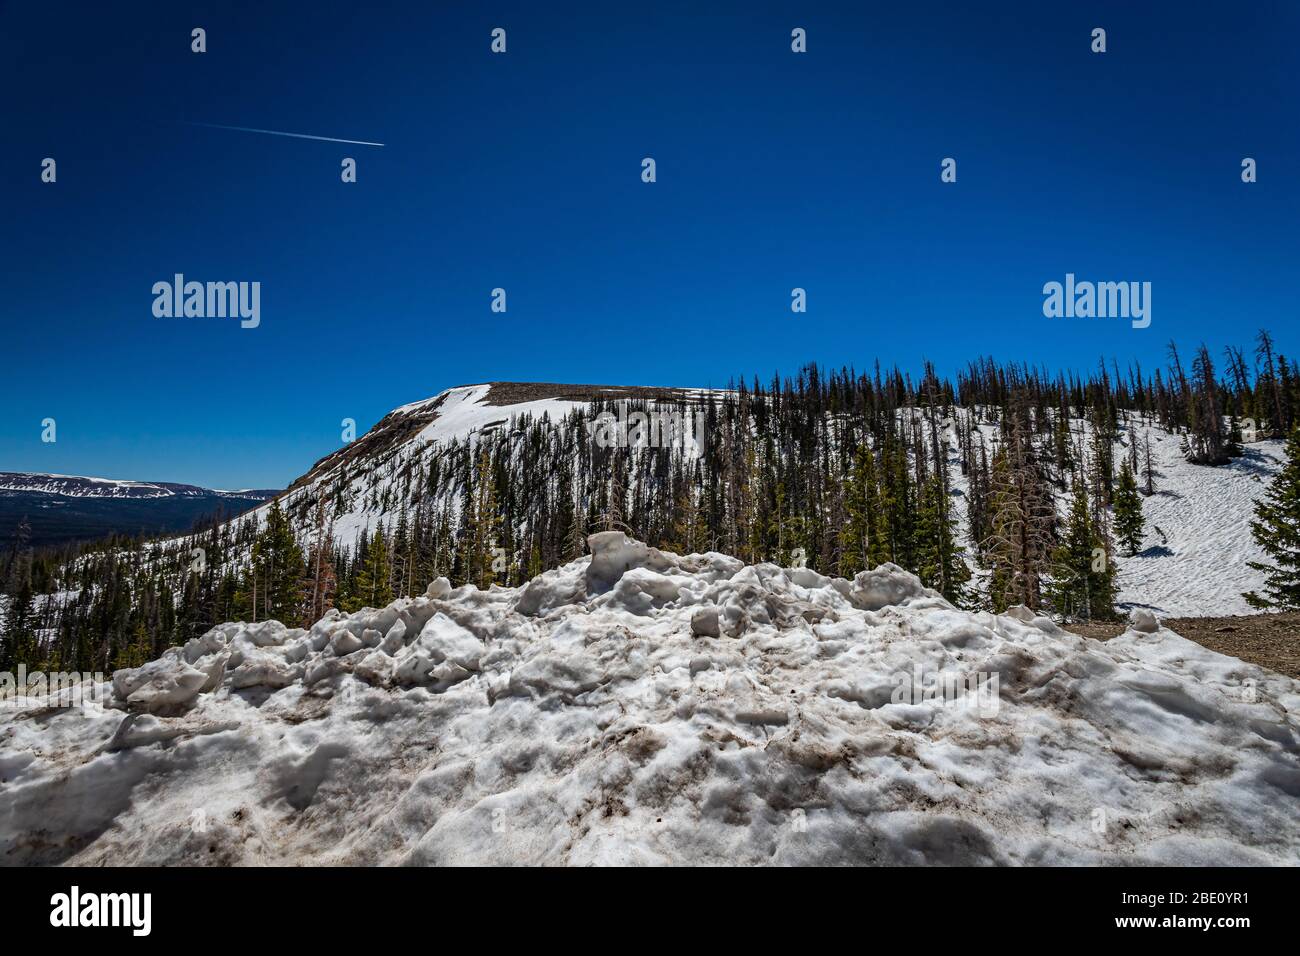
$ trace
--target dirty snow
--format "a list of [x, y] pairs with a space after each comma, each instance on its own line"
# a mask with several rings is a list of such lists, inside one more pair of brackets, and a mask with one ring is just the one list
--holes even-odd
[[[0, 861], [9, 864], [605, 864], [1046, 863], [1297, 864], [1300, 853], [1300, 684], [1185, 641], [1148, 616], [1107, 644], [1073, 635], [1022, 608], [1000, 616], [958, 610], [890, 564], [848, 581], [711, 554], [678, 557], [610, 533], [591, 537], [592, 556], [547, 573], [520, 588], [484, 591], [434, 581], [425, 596], [346, 616], [333, 611], [308, 631], [274, 623], [228, 623], [140, 668], [115, 674], [104, 705], [0, 709]], [[918, 687], [937, 674], [996, 676], [993, 701], [925, 699]]]

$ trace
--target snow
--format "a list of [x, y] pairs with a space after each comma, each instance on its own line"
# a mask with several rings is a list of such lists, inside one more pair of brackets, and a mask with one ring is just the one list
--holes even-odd
[[155, 483], [56, 474], [0, 473], [0, 491], [39, 492], [49, 494], [74, 497], [121, 497], [146, 498], [171, 497], [176, 493]]
[[1146, 607], [1166, 616], [1218, 616], [1254, 613], [1241, 594], [1262, 588], [1263, 574], [1246, 566], [1248, 561], [1270, 561], [1251, 535], [1254, 504], [1284, 463], [1284, 444], [1279, 438], [1245, 444], [1243, 456], [1220, 468], [1189, 464], [1179, 451], [1179, 437], [1152, 428], [1152, 455], [1158, 474], [1155, 494], [1142, 500], [1146, 525], [1143, 549], [1136, 558], [1118, 558], [1119, 603], [1131, 607]]
[[[1143, 499], [1146, 533], [1141, 553], [1135, 557], [1117, 556], [1118, 609], [1146, 608], [1164, 616], [1220, 616], [1253, 613], [1241, 593], [1262, 588], [1263, 574], [1248, 567], [1247, 562], [1268, 560], [1249, 532], [1255, 503], [1284, 462], [1283, 441], [1272, 438], [1247, 444], [1243, 457], [1222, 468], [1192, 465], [1180, 453], [1180, 436], [1128, 416], [1115, 447], [1115, 468], [1127, 454], [1132, 434], [1151, 435], [1157, 494]], [[361, 532], [371, 532], [381, 523], [390, 530], [395, 525], [401, 496], [393, 493], [407, 463], [426, 460], [446, 443], [500, 427], [527, 414], [537, 421], [545, 414], [554, 423], [587, 403], [552, 398], [504, 405], [487, 404], [493, 384], [456, 386], [434, 397], [399, 407], [391, 415], [415, 414], [436, 405], [434, 420], [396, 448], [383, 451], [384, 460], [346, 466], [349, 507], [332, 522], [336, 542], [351, 547]], [[966, 530], [967, 477], [961, 475], [953, 425], [945, 424], [951, 487], [969, 558], [972, 549]], [[332, 469], [286, 495], [290, 500], [339, 479]], [[997, 424], [978, 422], [991, 456], [1000, 434]], [[1089, 446], [1091, 430], [1086, 422], [1076, 419], [1071, 424], [1084, 448]], [[970, 562], [977, 590], [987, 586], [988, 572]], [[264, 519], [268, 504], [232, 522]], [[953, 409], [953, 419], [975, 420], [975, 409]], [[389, 491], [390, 511], [382, 511], [372, 503]], [[1066, 494], [1058, 495], [1058, 508], [1063, 514], [1069, 503]], [[711, 390], [688, 390], [685, 394], [703, 397]], [[921, 415], [918, 409], [903, 409], [901, 416]], [[299, 525], [298, 533], [311, 533], [307, 523]]]
[[543, 399], [502, 406], [485, 404], [492, 386], [488, 384], [452, 388], [448, 391], [435, 419], [417, 436], [416, 441], [444, 441], [465, 436], [492, 426], [508, 422], [514, 417], [529, 415], [538, 420], [546, 413], [554, 423], [559, 421], [574, 409], [586, 407], [587, 403], [556, 399]]
[[[332, 611], [309, 630], [230, 622], [138, 669], [116, 673], [108, 700], [75, 708], [0, 709], [0, 856], [6, 863], [147, 864], [1039, 864], [1151, 863], [1296, 865], [1300, 853], [1300, 683], [1187, 642], [1159, 624], [1103, 643], [1071, 634], [1029, 611], [1003, 615], [957, 610], [906, 572], [887, 564], [850, 581], [713, 554], [677, 556], [612, 533], [591, 536], [592, 554], [514, 589], [430, 584], [428, 595], [349, 615]], [[928, 680], [981, 674], [998, 692], [980, 703], [919, 693]]]
[[[1169, 617], [1241, 615], [1255, 613], [1242, 596], [1243, 592], [1262, 589], [1264, 575], [1246, 563], [1271, 561], [1250, 533], [1255, 503], [1286, 460], [1282, 439], [1267, 439], [1245, 444], [1242, 456], [1223, 466], [1213, 467], [1188, 463], [1180, 449], [1181, 437], [1130, 415], [1122, 424], [1121, 436], [1114, 449], [1116, 475], [1134, 435], [1151, 438], [1155, 494], [1141, 499], [1146, 528], [1142, 545], [1137, 556], [1116, 555], [1118, 593], [1116, 605], [1121, 611], [1144, 608]], [[970, 481], [961, 474], [955, 438], [948, 429], [950, 477], [968, 558], [973, 551], [967, 532], [966, 501]], [[978, 426], [991, 456], [1000, 435], [998, 426], [981, 422]], [[1071, 424], [1083, 447], [1091, 447], [1091, 429], [1085, 421], [1074, 419]], [[988, 572], [969, 562], [976, 582], [986, 588]], [[1057, 511], [1064, 516], [1069, 504], [1067, 493], [1057, 494]], [[953, 415], [973, 417], [971, 409], [956, 409]], [[1139, 461], [1138, 487], [1143, 484]]]

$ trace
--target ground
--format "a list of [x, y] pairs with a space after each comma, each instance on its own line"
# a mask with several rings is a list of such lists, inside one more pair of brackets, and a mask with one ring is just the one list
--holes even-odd
[[[1213, 617], [1163, 618], [1161, 624], [1174, 632], [1211, 650], [1261, 666], [1293, 678], [1300, 678], [1300, 613], [1263, 613], [1259, 614]], [[1067, 629], [1084, 636], [1105, 640], [1115, 637], [1126, 631], [1127, 623], [1068, 624]]]

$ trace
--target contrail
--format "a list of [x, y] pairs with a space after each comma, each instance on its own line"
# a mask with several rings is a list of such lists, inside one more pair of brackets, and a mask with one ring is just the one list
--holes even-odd
[[281, 131], [206, 123], [193, 122], [185, 124], [210, 128], [250, 132], [321, 141], [378, 147], [384, 147], [383, 143], [352, 140], [327, 137]]

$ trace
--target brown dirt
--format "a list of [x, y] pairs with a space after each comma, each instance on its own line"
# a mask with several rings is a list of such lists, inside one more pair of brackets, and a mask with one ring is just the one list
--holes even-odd
[[[1210, 649], [1267, 668], [1300, 680], [1300, 613], [1263, 613], [1243, 616], [1181, 618], [1162, 619], [1161, 623], [1181, 636]], [[1067, 629], [1084, 636], [1107, 640], [1123, 632], [1127, 626], [1123, 624], [1080, 623], [1068, 625]]]
[[628, 386], [585, 385], [547, 383], [493, 382], [484, 404], [491, 406], [502, 406], [546, 399], [559, 399], [577, 402], [591, 402], [598, 398], [619, 398], [666, 402], [691, 401], [693, 397], [691, 391], [679, 388]]

